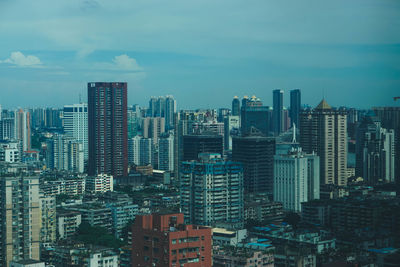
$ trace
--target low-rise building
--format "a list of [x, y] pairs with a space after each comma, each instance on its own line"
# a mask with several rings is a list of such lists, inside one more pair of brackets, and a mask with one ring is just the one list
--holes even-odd
[[93, 194], [100, 193], [104, 193], [108, 191], [113, 191], [113, 177], [112, 175], [102, 174], [98, 174], [97, 176], [93, 176], [89, 177], [86, 178], [86, 191]]
[[251, 248], [237, 247], [226, 247], [222, 248], [218, 247], [220, 248], [215, 249], [213, 255], [213, 267], [251, 267], [255, 266], [274, 267], [274, 256], [273, 249], [263, 250], [255, 250]]
[[81, 223], [82, 221], [82, 217], [80, 213], [76, 211], [74, 211], [59, 209], [61, 210], [57, 210], [57, 229], [58, 239], [67, 239], [71, 237], [75, 234], [77, 229]]
[[223, 228], [214, 228], [212, 229], [213, 237], [213, 245], [226, 246], [234, 246], [241, 242], [247, 237], [247, 230], [245, 229], [231, 231]]

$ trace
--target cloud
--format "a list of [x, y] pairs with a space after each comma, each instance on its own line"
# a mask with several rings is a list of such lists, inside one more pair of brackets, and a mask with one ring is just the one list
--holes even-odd
[[119, 68], [122, 70], [135, 70], [133, 71], [139, 70], [141, 69], [138, 64], [134, 58], [130, 58], [128, 55], [124, 54], [122, 54], [122, 55], [114, 57], [113, 61], [117, 68]]
[[28, 55], [26, 56], [22, 53], [18, 51], [14, 52], [12, 52], [10, 57], [9, 58], [2, 61], [0, 61], [0, 63], [7, 63], [20, 67], [38, 67], [42, 66], [42, 63], [38, 57], [32, 55]]

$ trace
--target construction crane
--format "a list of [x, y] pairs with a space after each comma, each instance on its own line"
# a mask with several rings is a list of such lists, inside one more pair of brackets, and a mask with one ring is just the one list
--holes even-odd
[[396, 100], [400, 99], [400, 96], [396, 97], [393, 97], [394, 101], [398, 101]]

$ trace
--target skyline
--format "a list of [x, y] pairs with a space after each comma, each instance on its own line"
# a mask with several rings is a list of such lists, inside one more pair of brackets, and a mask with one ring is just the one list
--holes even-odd
[[53, 106], [59, 107], [79, 101], [79, 94], [86, 100], [85, 90], [87, 82], [116, 81], [128, 83], [128, 104], [146, 105], [151, 96], [172, 94], [177, 99], [179, 108], [192, 108], [229, 107], [233, 96], [256, 95], [267, 105], [272, 106], [272, 89], [285, 89], [284, 105], [288, 106], [289, 90], [298, 88], [302, 90], [303, 102], [315, 107], [323, 96], [334, 106], [350, 106], [358, 108], [399, 105], [393, 101], [400, 87], [400, 35], [396, 34], [400, 26], [400, 2], [371, 0], [365, 1], [297, 1], [278, 2], [255, 0], [250, 4], [237, 1], [205, 1], [194, 3], [176, 0], [170, 1], [166, 7], [162, 1], [116, 1], [112, 3], [90, 0], [59, 1], [55, 3], [49, 0], [12, 2], [0, 0], [0, 32], [2, 39], [0, 46], [0, 99], [4, 108], [18, 107]]

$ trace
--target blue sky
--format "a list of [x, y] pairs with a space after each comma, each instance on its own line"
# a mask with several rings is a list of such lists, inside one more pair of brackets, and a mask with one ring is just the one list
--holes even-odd
[[46, 0], [24, 1], [0, 0], [0, 104], [6, 108], [17, 107], [56, 106], [78, 102], [80, 93], [85, 99], [87, 81], [128, 81], [129, 104], [146, 105], [150, 96], [173, 94], [177, 100], [179, 108], [229, 107], [232, 96], [257, 95], [268, 105], [272, 105], [272, 89], [285, 89], [285, 105], [289, 103], [289, 89], [298, 88], [302, 89], [303, 102], [315, 106], [324, 95], [332, 106], [344, 105], [365, 108], [377, 105], [396, 105], [391, 97], [400, 95], [400, 0], [368, 0], [336, 1], [314, 0], [290, 1], [250, 0], [246, 1], [208, 0], [197, 1], [169, 0], [116, 0], [112, 1], [78, 0]]

